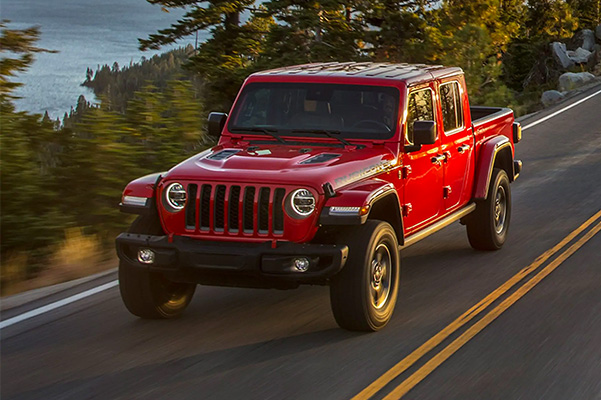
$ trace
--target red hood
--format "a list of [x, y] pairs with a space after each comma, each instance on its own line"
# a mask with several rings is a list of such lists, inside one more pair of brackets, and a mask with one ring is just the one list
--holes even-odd
[[[240, 143], [225, 143], [191, 157], [174, 167], [163, 176], [167, 180], [192, 180], [222, 182], [251, 183], [260, 182], [278, 184], [311, 186], [322, 193], [322, 185], [328, 182], [336, 189], [381, 172], [394, 165], [396, 158], [394, 152], [385, 144], [359, 148], [354, 146], [338, 147], [324, 142], [318, 146], [307, 145], [303, 146], [274, 144], [256, 146]], [[324, 161], [312, 163], [320, 159]]]

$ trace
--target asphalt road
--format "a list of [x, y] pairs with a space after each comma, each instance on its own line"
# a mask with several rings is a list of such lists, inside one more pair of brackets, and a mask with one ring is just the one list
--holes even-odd
[[[116, 287], [1, 330], [1, 399], [286, 399], [349, 399], [371, 385], [377, 390], [373, 398], [396, 397], [395, 390], [405, 390], [407, 399], [601, 399], [601, 235], [591, 231], [601, 219], [596, 220], [522, 280], [492, 300], [482, 312], [453, 331], [391, 379], [379, 378], [402, 360], [456, 325], [459, 317], [557, 244], [601, 209], [601, 95], [597, 96], [525, 131], [516, 153], [524, 162], [524, 172], [512, 186], [513, 212], [508, 242], [500, 252], [478, 252], [470, 249], [463, 226], [456, 224], [403, 251], [402, 288], [393, 319], [384, 331], [373, 334], [350, 333], [339, 329], [331, 315], [327, 287], [304, 287], [293, 291], [257, 290], [199, 287], [194, 300], [182, 319], [171, 321], [145, 321], [134, 318], [123, 307]], [[114, 275], [5, 312], [3, 320], [114, 279]], [[598, 86], [561, 105], [524, 120], [524, 126], [599, 90]], [[526, 282], [548, 266], [555, 267], [546, 277], [523, 294]], [[498, 314], [494, 313], [512, 299], [516, 300]], [[571, 245], [573, 254], [564, 255]]]

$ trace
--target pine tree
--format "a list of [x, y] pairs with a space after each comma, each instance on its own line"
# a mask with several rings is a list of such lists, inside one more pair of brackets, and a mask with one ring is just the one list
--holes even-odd
[[123, 140], [132, 133], [126, 126], [123, 116], [109, 109], [102, 103], [100, 107], [93, 107], [86, 110], [79, 123], [74, 124], [73, 129], [65, 128], [62, 137], [63, 150], [60, 159], [60, 164], [54, 171], [60, 194], [62, 211], [74, 219], [76, 226], [86, 227], [96, 233], [113, 234], [124, 228], [124, 220], [119, 214], [118, 205], [124, 185], [141, 174], [141, 169], [133, 155], [136, 153], [135, 143]]
[[567, 0], [568, 3], [573, 11], [573, 15], [578, 19], [578, 25], [582, 28], [595, 29], [601, 22], [601, 0]]
[[563, 38], [571, 37], [572, 33], [578, 28], [578, 20], [574, 17], [571, 6], [564, 0], [528, 0], [528, 17], [526, 23], [527, 30], [525, 36], [533, 41], [537, 40], [546, 42]]
[[525, 20], [525, 9], [523, 1], [519, 0], [476, 0], [472, 1], [452, 0], [444, 0], [442, 10], [444, 14], [444, 22], [449, 30], [455, 31], [468, 24], [477, 25], [486, 28], [491, 40], [492, 49], [498, 53], [499, 59], [501, 52], [505, 50], [509, 42], [514, 38], [518, 36], [520, 28]]
[[370, 46], [369, 52], [374, 59], [380, 61], [415, 63], [427, 62], [432, 58], [427, 55], [431, 52], [433, 41], [436, 41], [437, 30], [433, 31], [429, 28], [436, 25], [438, 15], [430, 10], [437, 1], [433, 0], [414, 1], [410, 0], [375, 0], [364, 2], [363, 9], [366, 22], [375, 28], [366, 31], [364, 35]]
[[[15, 97], [11, 92], [22, 84], [11, 80], [17, 72], [25, 71], [33, 61], [35, 53], [48, 51], [34, 46], [40, 34], [37, 28], [18, 30], [8, 29], [3, 21], [0, 40], [2, 56], [0, 60], [0, 169], [1, 173], [0, 182], [1, 226], [2, 237], [0, 249], [3, 255], [16, 251], [34, 251], [50, 245], [62, 235], [60, 227], [64, 220], [56, 210], [56, 195], [51, 190], [49, 171], [55, 161], [52, 146], [54, 123], [48, 118], [25, 112], [16, 112], [12, 101]], [[30, 268], [40, 265], [32, 258], [28, 264]]]
[[[255, 0], [214, 0], [203, 2], [188, 0], [147, 0], [153, 4], [158, 4], [165, 8], [173, 8], [184, 7], [188, 10], [183, 18], [169, 28], [161, 30], [156, 34], [151, 34], [148, 39], [140, 39], [140, 49], [157, 49], [163, 45], [173, 43], [181, 38], [189, 36], [201, 30], [209, 30], [211, 37], [201, 44], [188, 64], [189, 69], [198, 74], [207, 85], [206, 102], [214, 105], [219, 109], [227, 109], [231, 104], [231, 100], [245, 77], [259, 52], [267, 26], [275, 22], [260, 8], [254, 8]], [[249, 10], [254, 12], [247, 22], [241, 23], [241, 13]]]
[[367, 29], [364, 17], [365, 1], [346, 1], [333, 0], [325, 1], [273, 0], [265, 3], [265, 7], [276, 20], [284, 22], [273, 26], [267, 37], [265, 49], [261, 56], [261, 63], [268, 66], [279, 66], [312, 62], [335, 61], [350, 61], [360, 59], [364, 56], [364, 35]]

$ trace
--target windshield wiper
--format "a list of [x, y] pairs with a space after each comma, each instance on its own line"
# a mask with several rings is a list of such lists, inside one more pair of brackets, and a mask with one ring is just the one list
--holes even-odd
[[307, 133], [320, 134], [325, 135], [333, 139], [335, 139], [339, 141], [346, 146], [353, 146], [352, 144], [347, 141], [343, 138], [334, 136], [335, 135], [339, 135], [342, 133], [339, 131], [335, 130], [313, 129], [296, 129], [291, 131], [293, 132], [291, 133]]
[[232, 132], [236, 132], [240, 133], [249, 132], [256, 132], [266, 134], [273, 137], [274, 138], [278, 141], [283, 144], [287, 144], [287, 142], [278, 135], [277, 134], [277, 130], [273, 129], [271, 130], [264, 128], [253, 127], [250, 127], [246, 128], [233, 128], [229, 130]]

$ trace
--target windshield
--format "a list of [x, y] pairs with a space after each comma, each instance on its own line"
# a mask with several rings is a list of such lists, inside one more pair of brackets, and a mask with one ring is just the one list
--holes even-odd
[[257, 128], [288, 136], [317, 136], [324, 131], [349, 139], [372, 139], [376, 140], [387, 139], [393, 136], [398, 119], [399, 89], [392, 87], [336, 84], [304, 83], [266, 83], [252, 83], [246, 86], [232, 113], [232, 117], [228, 126], [229, 131], [237, 133], [253, 128]]

